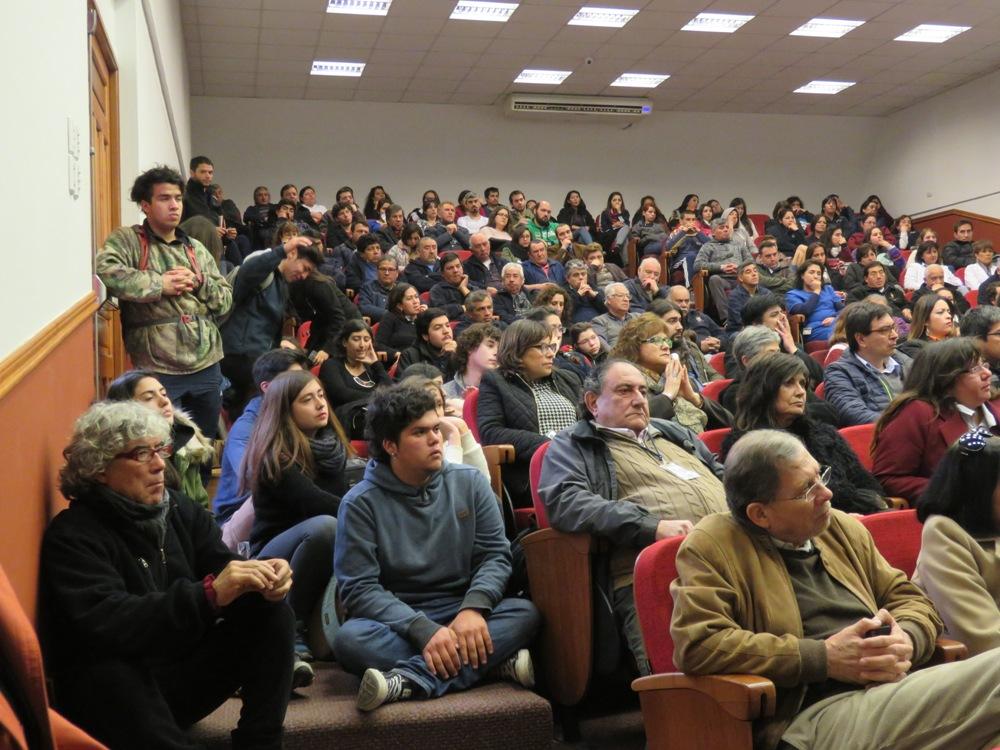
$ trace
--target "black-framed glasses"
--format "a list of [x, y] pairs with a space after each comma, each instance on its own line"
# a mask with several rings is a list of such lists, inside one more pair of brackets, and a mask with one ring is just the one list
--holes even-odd
[[799, 502], [806, 502], [814, 500], [816, 493], [821, 486], [826, 488], [831, 478], [833, 469], [829, 466], [821, 466], [819, 475], [817, 480], [813, 483], [801, 494], [795, 497], [782, 499]]
[[113, 457], [116, 459], [122, 458], [127, 459], [141, 463], [149, 463], [155, 454], [165, 461], [173, 455], [174, 450], [172, 444], [167, 443], [156, 447], [140, 446], [128, 451], [117, 454]]

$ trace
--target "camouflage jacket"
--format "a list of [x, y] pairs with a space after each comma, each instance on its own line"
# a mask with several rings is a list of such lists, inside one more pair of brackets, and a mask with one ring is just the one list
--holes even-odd
[[[146, 222], [145, 227], [149, 241], [147, 270], [140, 272], [141, 243], [132, 227], [119, 227], [110, 234], [96, 256], [96, 272], [108, 289], [120, 301], [125, 347], [136, 367], [169, 374], [191, 374], [214, 364], [223, 358], [222, 339], [214, 317], [227, 312], [232, 304], [232, 286], [220, 272], [212, 256], [200, 242], [189, 237], [178, 229], [175, 242], [169, 244], [153, 233]], [[191, 244], [204, 281], [196, 290], [176, 296], [162, 296], [162, 273], [174, 267], [192, 268], [184, 242]]]

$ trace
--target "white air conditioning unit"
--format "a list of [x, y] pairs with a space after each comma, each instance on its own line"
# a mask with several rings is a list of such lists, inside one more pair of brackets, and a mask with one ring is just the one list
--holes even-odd
[[512, 93], [506, 98], [506, 111], [510, 114], [533, 113], [561, 115], [630, 117], [635, 118], [651, 114], [653, 110], [652, 100], [640, 98], [596, 97], [550, 94]]

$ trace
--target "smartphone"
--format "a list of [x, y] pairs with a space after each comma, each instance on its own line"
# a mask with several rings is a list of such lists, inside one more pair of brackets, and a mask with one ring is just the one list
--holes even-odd
[[890, 635], [892, 630], [891, 625], [885, 624], [867, 631], [864, 635], [864, 638], [870, 638]]

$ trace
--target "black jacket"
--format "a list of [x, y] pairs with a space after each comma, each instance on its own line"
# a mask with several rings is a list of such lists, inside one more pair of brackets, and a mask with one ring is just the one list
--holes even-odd
[[491, 258], [492, 262], [489, 268], [481, 261], [474, 256], [469, 258], [463, 265], [465, 272], [469, 277], [470, 287], [481, 289], [491, 288], [502, 289], [502, 269], [505, 263], [494, 254]]
[[433, 286], [430, 291], [430, 306], [443, 309], [450, 320], [457, 320], [464, 312], [464, 297], [460, 290], [455, 285], [445, 281], [441, 281]]
[[306, 351], [324, 351], [331, 355], [337, 351], [336, 340], [346, 320], [345, 313], [346, 305], [354, 306], [334, 283], [311, 276], [300, 282], [290, 285], [290, 297], [300, 321], [311, 321], [309, 338], [305, 346]]
[[[493, 299], [494, 313], [499, 316], [501, 320], [508, 325], [512, 323], [519, 318], [516, 311], [512, 295], [508, 292], [502, 290], [495, 295]], [[526, 290], [521, 291], [530, 301], [532, 295]]]
[[790, 230], [782, 224], [778, 223], [771, 227], [771, 231], [777, 242], [779, 251], [790, 258], [794, 255], [796, 248], [800, 245], [808, 244], [804, 231], [800, 228], [794, 230]]
[[556, 220], [559, 224], [565, 224], [587, 228], [593, 236], [596, 231], [596, 225], [593, 217], [583, 204], [575, 208], [568, 206], [564, 206], [558, 213]]
[[429, 266], [419, 261], [410, 261], [404, 270], [405, 281], [416, 287], [419, 293], [429, 292], [433, 286], [441, 281], [439, 264], [436, 260], [433, 265]]
[[955, 269], [967, 266], [975, 263], [975, 256], [972, 250], [973, 242], [962, 242], [954, 240], [942, 246], [941, 252], [942, 262], [947, 265]]
[[880, 294], [885, 297], [888, 304], [895, 317], [902, 317], [902, 310], [911, 308], [911, 302], [907, 301], [905, 294], [902, 288], [890, 280], [882, 290], [875, 290], [870, 288], [865, 284], [855, 288], [848, 294], [848, 302], [861, 301], [871, 294]]
[[391, 380], [381, 362], [376, 362], [365, 367], [365, 372], [368, 380], [374, 383], [373, 387], [369, 388], [358, 384], [353, 376], [346, 369], [344, 359], [338, 356], [329, 358], [320, 368], [319, 377], [324, 387], [330, 405], [335, 408], [354, 401], [370, 399], [379, 385], [391, 385]]
[[350, 258], [345, 269], [346, 288], [354, 290], [356, 294], [359, 293], [364, 284], [377, 277], [377, 273], [373, 276], [369, 278], [364, 271], [367, 264], [356, 251]]
[[437, 368], [442, 374], [445, 382], [449, 381], [454, 374], [451, 352], [439, 352], [433, 349], [426, 341], [421, 339], [401, 353], [395, 377], [398, 379], [409, 365], [421, 362], [429, 364]]
[[203, 216], [217, 225], [222, 211], [209, 191], [199, 182], [190, 177], [186, 184], [183, 197], [182, 221], [197, 215]]
[[[540, 434], [535, 398], [528, 384], [518, 374], [505, 374], [497, 369], [484, 374], [480, 386], [477, 421], [483, 445], [509, 444], [514, 446], [515, 462], [503, 469], [503, 482], [516, 506], [530, 506], [529, 467], [531, 457], [539, 446], [548, 441], [547, 437]], [[579, 403], [581, 388], [580, 378], [567, 370], [554, 368], [552, 372], [552, 384], [555, 390], [575, 405]]]
[[401, 234], [394, 233], [390, 226], [387, 224], [374, 233], [374, 234], [384, 252], [389, 250], [400, 241]]
[[390, 365], [395, 359], [397, 354], [414, 345], [416, 341], [415, 324], [394, 312], [387, 312], [379, 323], [375, 336], [375, 351], [386, 351]]
[[[285, 470], [275, 481], [262, 482], [253, 498], [255, 516], [250, 538], [251, 554], [255, 557], [271, 539], [303, 521], [316, 516], [327, 515], [336, 517], [341, 497], [347, 490], [343, 470], [336, 476], [320, 474], [312, 479], [296, 467]], [[342, 456], [346, 461], [346, 455], [338, 440], [336, 444], [341, 447]]]
[[170, 491], [171, 505], [162, 549], [130, 521], [121, 516], [97, 489], [75, 500], [48, 525], [42, 542], [40, 584], [40, 621], [47, 659], [55, 676], [93, 662], [113, 658], [132, 660], [152, 658], [178, 658], [190, 653], [219, 617], [206, 598], [203, 580], [208, 574], [217, 575], [235, 556], [221, 542], [221, 534], [210, 513], [184, 495]]
[[[876, 478], [862, 466], [853, 450], [835, 428], [825, 423], [815, 422], [807, 417], [800, 417], [793, 422], [788, 431], [801, 439], [809, 452], [821, 466], [826, 465], [832, 467], [832, 475], [828, 486], [833, 494], [832, 505], [839, 510], [866, 514], [885, 510], [884, 491]], [[724, 461], [732, 445], [744, 434], [734, 429], [723, 442], [720, 459]]]
[[439, 251], [462, 249], [469, 249], [470, 245], [470, 235], [468, 231], [461, 227], [457, 227], [453, 235], [451, 235], [443, 224], [438, 223], [437, 225], [427, 227], [425, 231], [425, 236], [430, 236], [434, 238], [438, 245]]

